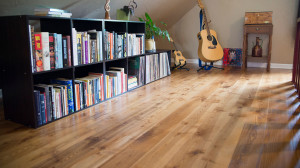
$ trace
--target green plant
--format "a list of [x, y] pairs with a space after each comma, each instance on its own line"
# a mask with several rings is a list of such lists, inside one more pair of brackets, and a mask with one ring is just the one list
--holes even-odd
[[163, 39], [167, 38], [168, 40], [169, 41], [170, 41], [170, 37], [168, 31], [166, 29], [167, 24], [161, 21], [162, 22], [160, 22], [163, 27], [163, 28], [158, 27], [153, 21], [147, 12], [145, 14], [145, 18], [143, 18], [139, 17], [139, 20], [145, 22], [146, 35], [146, 39], [150, 39], [155, 36], [159, 36], [163, 38]]

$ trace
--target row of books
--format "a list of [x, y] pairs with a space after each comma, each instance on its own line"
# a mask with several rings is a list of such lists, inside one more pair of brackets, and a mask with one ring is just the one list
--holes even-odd
[[143, 33], [138, 33], [140, 34], [128, 34], [128, 56], [131, 56], [143, 54], [145, 53], [144, 43], [145, 45], [145, 37]]
[[75, 107], [76, 111], [80, 110], [95, 104], [99, 103], [99, 102], [104, 100], [104, 85], [103, 74], [101, 73], [96, 73], [90, 72], [88, 76], [80, 78], [76, 78], [74, 82], [75, 84]]
[[106, 71], [106, 98], [110, 98], [115, 96], [126, 92], [127, 90], [127, 74], [125, 74], [125, 72], [124, 68], [118, 67], [110, 67], [110, 70], [108, 71]]
[[146, 56], [146, 83], [149, 83], [158, 79], [166, 76], [171, 74], [170, 69], [170, 67], [168, 55], [165, 51], [164, 53], [149, 55]]
[[40, 126], [49, 122], [67, 115], [74, 112], [73, 89], [72, 84], [72, 80], [65, 79], [63, 78], [58, 78], [60, 79], [51, 80], [51, 84], [42, 84], [34, 85], [35, 108], [36, 108], [37, 125]]
[[71, 47], [70, 36], [64, 36], [61, 34], [45, 32], [34, 32], [34, 26], [29, 25], [30, 44], [30, 48], [32, 68], [32, 72], [38, 72], [56, 69], [62, 68], [66, 67], [71, 66]]
[[44, 16], [59, 17], [65, 17], [70, 18], [72, 15], [73, 14], [68, 11], [59, 9], [51, 8], [37, 8], [35, 9], [34, 10], [34, 14], [38, 16]]
[[87, 31], [83, 32], [79, 32], [74, 28], [72, 28], [72, 32], [73, 52], [74, 58], [73, 56], [74, 66], [78, 65], [85, 64], [93, 63], [103, 61], [102, 42], [102, 31], [92, 30]]
[[106, 56], [106, 60], [110, 60], [122, 58], [129, 56], [132, 56], [141, 54], [145, 53], [144, 42], [144, 34], [140, 33], [141, 34], [134, 34], [122, 33], [110, 32], [106, 31], [105, 33], [105, 37], [104, 41]]

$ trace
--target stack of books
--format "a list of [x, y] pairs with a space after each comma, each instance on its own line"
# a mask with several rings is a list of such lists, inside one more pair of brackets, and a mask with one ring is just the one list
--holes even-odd
[[68, 11], [59, 9], [51, 8], [37, 8], [35, 9], [34, 10], [34, 14], [38, 16], [44, 16], [59, 17], [65, 17], [70, 18], [72, 15], [73, 14]]

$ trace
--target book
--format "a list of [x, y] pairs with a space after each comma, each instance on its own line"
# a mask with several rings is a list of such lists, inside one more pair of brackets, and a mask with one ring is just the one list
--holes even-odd
[[63, 65], [63, 59], [64, 61], [63, 54], [63, 47], [62, 34], [57, 34], [57, 51], [58, 55], [57, 53], [56, 68], [59, 69], [57, 68], [61, 68], [65, 67]]
[[45, 124], [46, 124], [46, 120], [45, 107], [45, 94], [44, 93], [40, 93], [40, 105], [41, 113], [42, 123]]
[[73, 46], [72, 44], [73, 54], [73, 64], [74, 66], [78, 65], [79, 60], [78, 62], [77, 50], [78, 52], [77, 48], [77, 44], [76, 46], [77, 42], [77, 32], [75, 28], [72, 28], [72, 42]]
[[51, 70], [54, 69], [55, 69], [55, 61], [56, 57], [55, 55], [55, 51], [54, 47], [55, 49], [54, 38], [54, 33], [50, 33], [49, 36], [49, 44], [50, 60], [50, 66]]
[[35, 47], [34, 32], [34, 26], [30, 25], [29, 26], [29, 34], [30, 44], [30, 48], [31, 60], [32, 72], [36, 72], [37, 71], [36, 66], [36, 56]]
[[68, 66], [72, 66], [72, 65], [71, 61], [72, 63], [71, 56], [71, 37], [67, 35], [66, 37], [67, 39], [67, 52]]
[[40, 91], [36, 90], [34, 90], [34, 96], [35, 106], [36, 114], [37, 122], [37, 126], [41, 126], [43, 124], [42, 121], [41, 110], [40, 95]]
[[47, 32], [41, 32], [42, 43], [42, 47], [43, 63], [43, 67], [44, 71], [49, 70], [51, 70], [50, 61], [49, 45], [49, 33]]
[[34, 36], [35, 49], [36, 63], [36, 68], [37, 72], [40, 72], [44, 70], [43, 61], [42, 43], [41, 33], [35, 33]]
[[62, 48], [63, 62], [63, 67], [67, 67], [68, 65], [68, 54], [67, 41], [67, 37], [63, 36], [65, 37], [62, 37]]
[[[82, 47], [82, 42], [81, 33], [77, 32], [76, 37], [77, 37], [76, 40], [77, 38], [76, 42], [77, 46], [76, 44], [77, 47], [77, 50], [78, 64], [82, 64], [82, 49], [81, 45]], [[75, 56], [74, 53], [73, 55]]]

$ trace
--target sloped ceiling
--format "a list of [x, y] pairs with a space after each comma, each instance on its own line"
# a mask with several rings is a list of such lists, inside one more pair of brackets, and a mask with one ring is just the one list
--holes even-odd
[[[15, 15], [32, 15], [35, 8], [40, 7], [50, 7], [68, 10], [72, 12], [74, 18], [98, 18], [103, 19], [105, 14], [104, 7], [106, 0], [8, 0], [0, 0], [0, 16]], [[134, 0], [139, 5], [135, 12], [135, 17], [130, 18], [133, 20], [137, 20], [137, 16], [143, 16], [145, 12], [148, 12], [152, 18], [156, 21], [163, 21], [167, 23], [169, 27], [176, 23], [182, 16], [196, 5], [197, 1], [195, 0]], [[111, 0], [110, 5], [111, 8], [110, 13], [112, 19], [116, 19], [116, 9], [120, 9], [125, 5], [129, 4], [130, 0]]]

